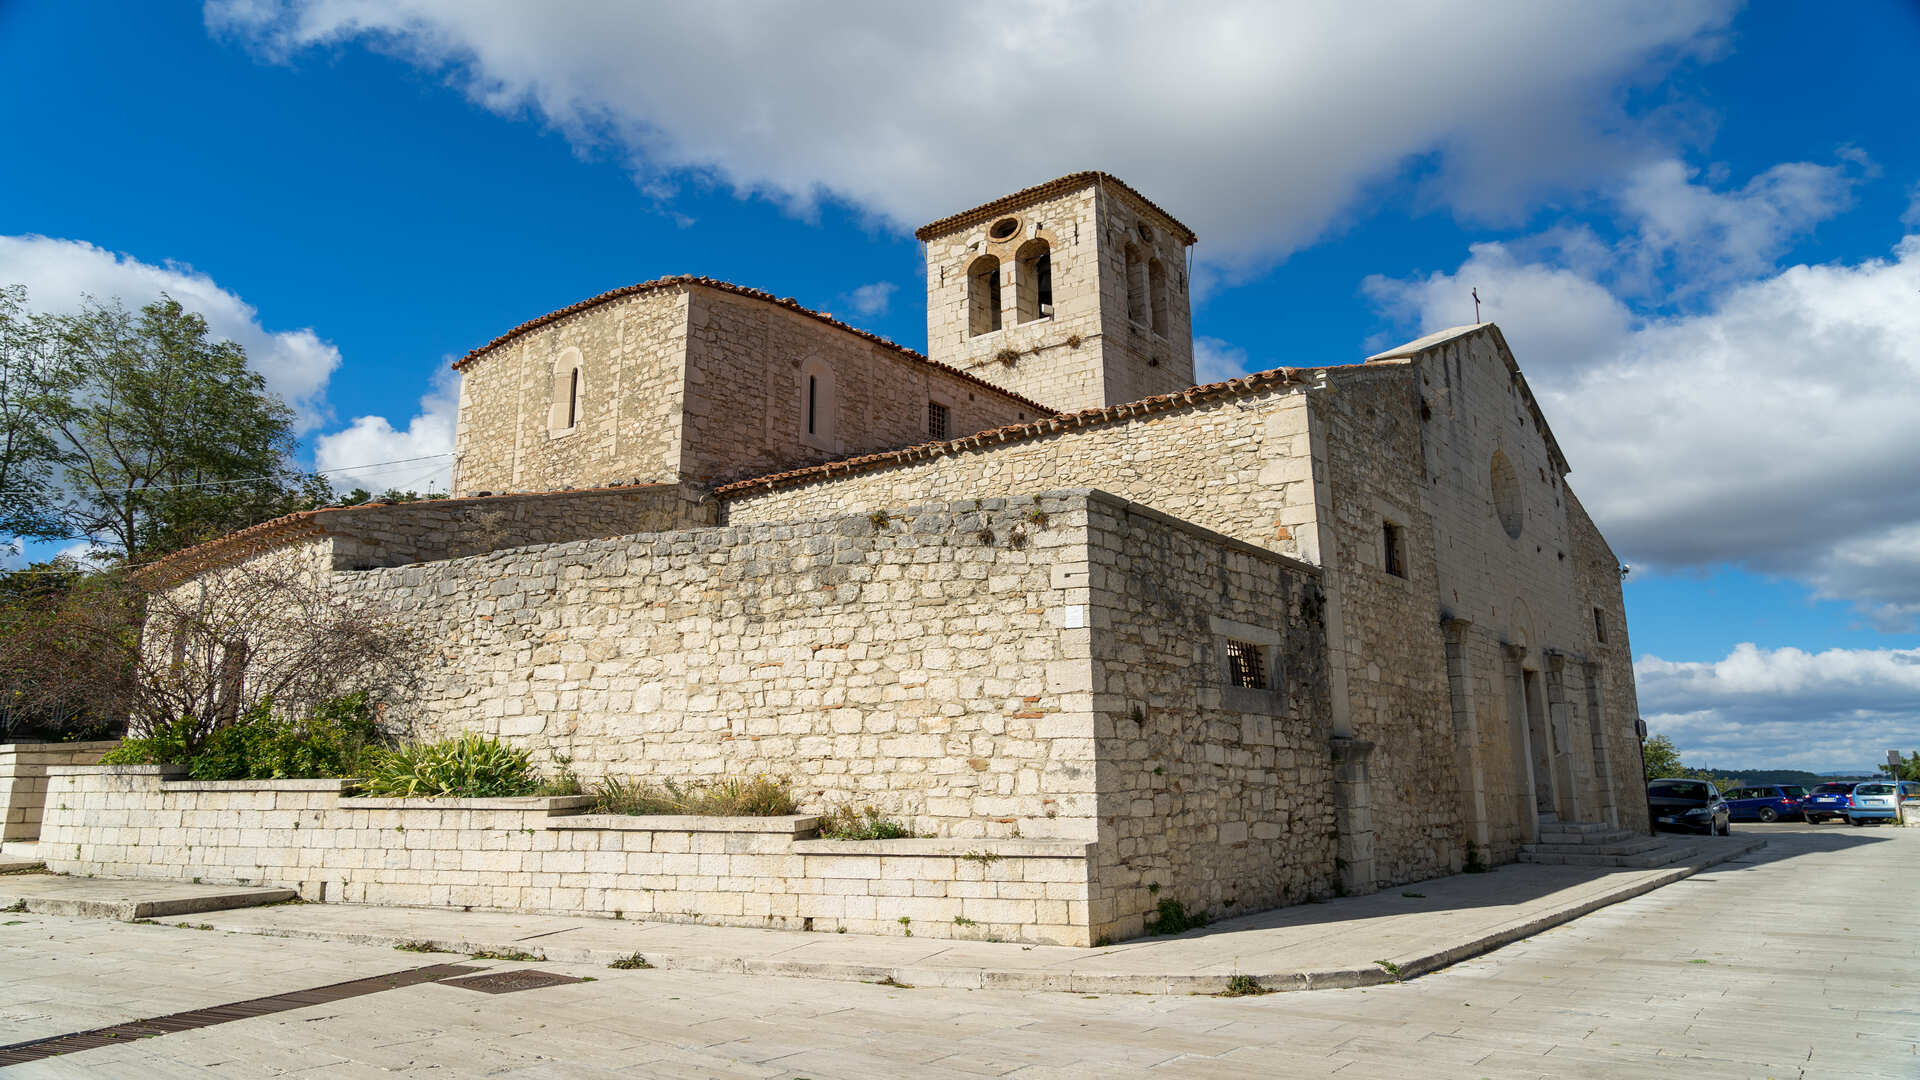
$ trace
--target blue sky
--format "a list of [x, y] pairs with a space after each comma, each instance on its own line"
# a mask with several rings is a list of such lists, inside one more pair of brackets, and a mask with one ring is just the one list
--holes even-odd
[[[1887, 746], [1920, 746], [1920, 424], [1920, 140], [1913, 139], [1920, 5], [1672, 3], [1357, 6], [989, 4], [951, 11], [916, 5], [535, 5], [427, 0], [218, 0], [205, 6], [0, 2], [0, 78], [13, 156], [0, 175], [0, 280], [25, 282], [39, 307], [62, 308], [86, 291], [139, 304], [165, 288], [241, 343], [302, 416], [305, 453], [328, 469], [433, 454], [451, 443], [451, 359], [521, 321], [615, 286], [671, 273], [702, 273], [787, 295], [917, 348], [925, 344], [917, 224], [1063, 172], [1096, 167], [1124, 176], [1199, 231], [1195, 323], [1204, 374], [1346, 361], [1435, 328], [1471, 321], [1473, 288], [1510, 339], [1575, 467], [1570, 481], [1634, 571], [1626, 585], [1644, 714], [1699, 764], [1864, 768]], [[340, 477], [421, 487], [440, 480], [440, 460]]]

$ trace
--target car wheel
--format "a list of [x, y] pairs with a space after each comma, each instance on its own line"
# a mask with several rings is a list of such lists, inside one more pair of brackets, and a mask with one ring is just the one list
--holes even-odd
[[1764, 823], [1772, 823], [1778, 820], [1778, 813], [1773, 809], [1769, 807], [1762, 807], [1757, 812], [1758, 820]]

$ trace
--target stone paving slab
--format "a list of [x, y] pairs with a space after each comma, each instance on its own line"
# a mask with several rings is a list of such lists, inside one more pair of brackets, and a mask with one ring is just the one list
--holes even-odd
[[46, 874], [25, 874], [0, 877], [0, 908], [51, 915], [131, 921], [202, 913], [268, 904], [296, 898], [297, 893], [292, 889], [205, 885], [176, 882], [109, 880]]
[[1219, 993], [1235, 975], [1250, 975], [1268, 990], [1300, 990], [1372, 986], [1398, 982], [1440, 969], [1673, 882], [1761, 847], [1766, 841], [1752, 835], [1670, 842], [1685, 853], [1673, 866], [1633, 870], [1509, 864], [1484, 874], [1452, 876], [1353, 897], [1226, 920], [1201, 930], [1093, 949], [945, 939], [831, 934], [545, 915], [331, 904], [311, 904], [215, 911], [200, 920], [216, 929], [271, 936], [388, 946], [429, 946], [455, 953], [527, 951], [549, 960], [602, 965], [637, 952], [658, 968], [942, 987], [1117, 993]]

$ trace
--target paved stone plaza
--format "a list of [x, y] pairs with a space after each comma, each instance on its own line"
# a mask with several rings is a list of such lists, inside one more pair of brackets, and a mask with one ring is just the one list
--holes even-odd
[[1920, 832], [1783, 825], [1766, 829], [1768, 848], [1458, 966], [1399, 985], [1230, 999], [1187, 995], [1083, 994], [916, 988], [662, 970], [616, 971], [597, 965], [476, 960], [367, 946], [21, 914], [0, 919], [0, 1041], [19, 1042], [446, 962], [508, 970], [534, 967], [597, 980], [494, 996], [442, 984], [417, 985], [14, 1066], [10, 1076], [358, 1076], [937, 1077], [1290, 1076], [1395, 1077], [1911, 1077], [1920, 1071], [1920, 990], [1912, 972], [1920, 915], [1906, 886], [1920, 867]]

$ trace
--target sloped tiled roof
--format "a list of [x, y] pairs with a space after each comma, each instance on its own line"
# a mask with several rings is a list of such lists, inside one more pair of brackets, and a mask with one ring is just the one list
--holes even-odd
[[1083, 171], [1064, 176], [1013, 193], [925, 225], [916, 231], [915, 237], [923, 241], [965, 225], [989, 219], [1003, 212], [1035, 200], [1079, 189], [1097, 181], [1115, 187], [1158, 215], [1181, 233], [1186, 244], [1197, 243], [1197, 237], [1192, 230], [1119, 178], [1100, 171]]
[[792, 298], [776, 297], [771, 293], [704, 276], [672, 275], [613, 289], [520, 324], [484, 345], [474, 349], [452, 365], [455, 370], [463, 369], [490, 351], [535, 330], [601, 305], [643, 293], [697, 287], [764, 302], [802, 315], [869, 341], [914, 362], [926, 365], [962, 379], [1043, 415], [1053, 415], [1054, 409], [997, 386], [965, 371], [931, 360], [924, 355], [871, 332], [847, 324], [825, 313], [804, 307]]
[[1281, 368], [1116, 405], [1059, 414], [1032, 422], [1004, 426], [949, 441], [927, 443], [891, 451], [868, 454], [734, 482], [716, 487], [713, 494], [722, 498], [737, 497], [885, 467], [1028, 440], [1055, 433], [1098, 427], [1116, 422], [1179, 410], [1200, 404], [1244, 396], [1266, 390], [1304, 384], [1330, 369]]

